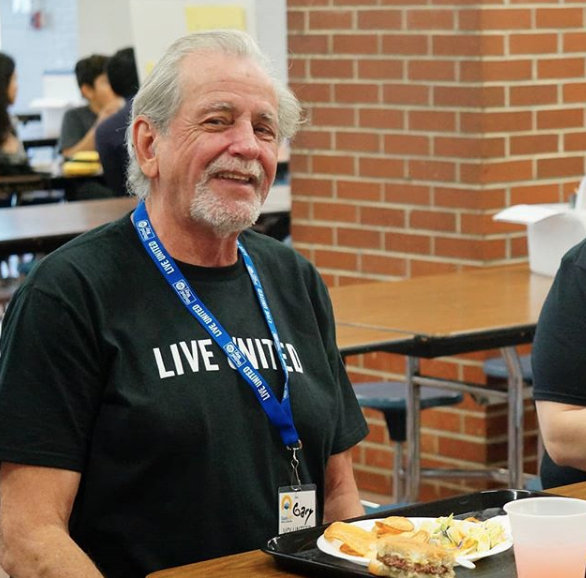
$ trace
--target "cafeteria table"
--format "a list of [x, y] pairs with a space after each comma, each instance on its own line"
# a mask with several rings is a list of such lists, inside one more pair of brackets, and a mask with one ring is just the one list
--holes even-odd
[[115, 198], [57, 203], [5, 208], [0, 208], [0, 255], [20, 254], [37, 252], [46, 253], [51, 251], [73, 238], [93, 228], [121, 217], [135, 207], [137, 199], [128, 197]]
[[[225, 576], [253, 578], [261, 577], [276, 578], [295, 578], [301, 574], [289, 571], [278, 566], [273, 558], [260, 550], [255, 550], [173, 568], [162, 570], [149, 574], [146, 578], [207, 578], [211, 576]], [[551, 489], [547, 492], [557, 495], [586, 499], [586, 481], [575, 484]]]
[[[334, 287], [330, 291], [338, 330], [348, 336], [353, 330], [389, 332], [389, 340], [380, 339], [377, 345], [361, 343], [359, 338], [339, 346], [343, 356], [362, 353], [366, 350], [402, 354], [407, 357], [406, 381], [410, 385], [407, 403], [407, 437], [409, 444], [407, 467], [407, 501], [417, 502], [421, 473], [420, 462], [420, 423], [419, 386], [441, 387], [506, 401], [508, 408], [508, 468], [463, 470], [426, 469], [423, 474], [432, 476], [485, 477], [507, 483], [511, 487], [523, 487], [523, 418], [524, 385], [518, 356], [515, 346], [532, 342], [539, 313], [553, 278], [533, 274], [525, 264], [469, 270], [462, 272], [401, 280]], [[422, 375], [420, 360], [486, 350], [500, 349], [510, 371], [507, 388], [443, 379]], [[404, 334], [404, 340], [396, 340], [396, 334]]]

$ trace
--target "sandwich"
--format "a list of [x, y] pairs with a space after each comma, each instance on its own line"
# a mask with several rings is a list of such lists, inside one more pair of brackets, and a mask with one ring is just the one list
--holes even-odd
[[396, 535], [387, 535], [377, 540], [376, 547], [368, 567], [369, 572], [377, 576], [383, 576], [391, 578], [455, 578], [455, 573], [453, 568], [455, 561], [452, 553], [440, 547], [424, 542], [418, 542]]

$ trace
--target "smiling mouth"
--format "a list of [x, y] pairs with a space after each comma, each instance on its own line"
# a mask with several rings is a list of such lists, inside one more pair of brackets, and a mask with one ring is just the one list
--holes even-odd
[[250, 175], [246, 174], [230, 172], [219, 172], [214, 175], [214, 178], [231, 181], [244, 184], [256, 185], [258, 181], [254, 175]]

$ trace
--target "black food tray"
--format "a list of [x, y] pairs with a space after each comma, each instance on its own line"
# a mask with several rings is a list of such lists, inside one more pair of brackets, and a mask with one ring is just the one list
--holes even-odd
[[[328, 525], [318, 527], [277, 536], [269, 540], [263, 551], [273, 556], [279, 565], [288, 570], [312, 576], [372, 576], [366, 568], [321, 552], [316, 545], [317, 539]], [[391, 515], [397, 515], [409, 517], [431, 517], [446, 516], [453, 513], [455, 518], [464, 518], [472, 516], [482, 520], [505, 513], [501, 506], [510, 501], [529, 497], [551, 495], [542, 492], [506, 489], [484, 491], [426, 503], [419, 503], [404, 507], [384, 510], [354, 519], [359, 520], [385, 517]], [[496, 555], [481, 559], [476, 562], [476, 569], [467, 569], [459, 566], [455, 567], [456, 577], [461, 578], [513, 578], [517, 576], [515, 568], [513, 548]]]

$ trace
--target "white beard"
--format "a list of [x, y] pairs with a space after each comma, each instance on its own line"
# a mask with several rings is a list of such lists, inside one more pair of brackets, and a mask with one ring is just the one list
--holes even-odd
[[[260, 192], [266, 177], [263, 169], [258, 161], [240, 161], [232, 160], [224, 161], [220, 158], [213, 162], [208, 168], [200, 181], [195, 188], [195, 193], [190, 206], [190, 214], [194, 221], [208, 225], [221, 237], [226, 237], [234, 233], [239, 233], [254, 224], [257, 220], [260, 214], [262, 206]], [[216, 193], [209, 185], [211, 177], [219, 172], [237, 170], [252, 174], [256, 179], [257, 192], [253, 200], [232, 198], [228, 201], [220, 194]]]

